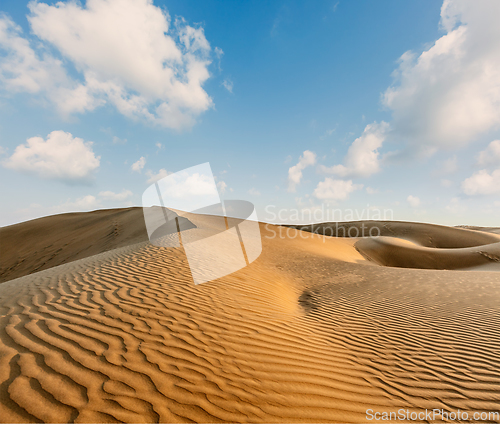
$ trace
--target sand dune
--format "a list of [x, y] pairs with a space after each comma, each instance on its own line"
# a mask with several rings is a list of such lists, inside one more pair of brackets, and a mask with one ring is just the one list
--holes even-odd
[[139, 207], [121, 209], [101, 210], [84, 213], [69, 213], [45, 217], [22, 223], [0, 228], [0, 283], [66, 263], [101, 253], [117, 248], [148, 240], [143, 214], [143, 209]]
[[295, 226], [305, 231], [341, 237], [360, 236], [355, 245], [356, 249], [367, 259], [380, 265], [394, 267], [445, 270], [454, 270], [459, 269], [500, 271], [500, 236], [495, 228], [466, 227], [468, 228], [449, 227], [422, 223], [412, 223], [385, 221], [357, 221], [359, 222], [326, 223], [303, 226]]
[[401, 407], [416, 411], [434, 408], [497, 411], [500, 400], [500, 273], [425, 270], [384, 267], [367, 260], [354, 248], [355, 239], [323, 237], [291, 229], [280, 234], [280, 227], [261, 225], [264, 252], [255, 262], [233, 274], [205, 284], [193, 286], [185, 254], [181, 248], [161, 248], [142, 242], [71, 262], [0, 284], [0, 422], [156, 422], [323, 422], [366, 422], [366, 410], [394, 411]]
[[365, 257], [381, 265], [387, 266], [409, 268], [434, 269], [438, 270], [443, 269], [451, 270], [458, 269], [467, 269], [500, 271], [500, 242], [475, 247], [450, 249], [425, 247], [397, 238], [382, 237], [378, 238], [366, 238], [357, 242], [355, 246]]
[[392, 237], [411, 241], [422, 246], [436, 248], [463, 248], [472, 247], [499, 242], [500, 238], [494, 231], [499, 229], [488, 228], [487, 231], [479, 231], [481, 227], [470, 227], [466, 228], [452, 227], [423, 223], [402, 222], [394, 221], [356, 221], [354, 222], [333, 222], [295, 226], [289, 227], [301, 229], [301, 230], [334, 237], [366, 237], [373, 236]]

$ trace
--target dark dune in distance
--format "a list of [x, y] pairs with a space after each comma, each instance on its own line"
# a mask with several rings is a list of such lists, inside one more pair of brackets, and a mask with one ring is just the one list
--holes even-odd
[[108, 251], [148, 240], [142, 207], [132, 207], [128, 208], [98, 210], [90, 212], [68, 213], [44, 217], [0, 228], [0, 283], [54, 267], [60, 265]]
[[[290, 227], [322, 235], [342, 237], [356, 237], [357, 233], [361, 238], [364, 230], [364, 236], [369, 237], [371, 231], [374, 236], [393, 237], [408, 240], [426, 247], [439, 248], [465, 248], [499, 242], [500, 238], [494, 235], [480, 231], [481, 227], [468, 227], [468, 229], [423, 223], [406, 222], [396, 221], [355, 221], [351, 222], [332, 222], [304, 225], [288, 225]], [[499, 229], [487, 228], [492, 233]]]
[[[479, 227], [458, 228], [430, 224], [390, 221], [365, 221], [362, 222], [324, 223], [305, 226], [293, 226], [302, 230], [326, 235], [333, 234], [342, 237], [359, 234], [366, 236], [355, 243], [355, 247], [365, 258], [379, 265], [392, 267], [443, 270], [477, 270], [500, 271], [500, 235], [496, 234], [496, 228], [488, 228], [484, 231]], [[369, 237], [370, 233], [380, 237]]]

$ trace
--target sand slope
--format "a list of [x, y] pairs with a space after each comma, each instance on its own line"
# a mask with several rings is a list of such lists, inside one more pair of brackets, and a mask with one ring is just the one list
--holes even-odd
[[426, 247], [397, 238], [382, 237], [378, 238], [366, 238], [357, 242], [355, 246], [365, 257], [381, 265], [387, 266], [407, 268], [436, 269], [436, 270], [445, 269], [451, 270], [458, 269], [484, 269], [500, 271], [500, 242], [472, 247], [451, 249]]
[[281, 227], [261, 225], [264, 246], [262, 255], [248, 267], [216, 281], [194, 286], [182, 248], [159, 248], [143, 242], [76, 261], [0, 284], [0, 421], [5, 422], [116, 422], [189, 422], [322, 422], [366, 422], [365, 409], [384, 410], [434, 408], [473, 410], [497, 410], [500, 399], [500, 273], [424, 270], [381, 267], [365, 260], [354, 247], [355, 240], [326, 238], [294, 230], [282, 232], [283, 238], [276, 237]]
[[492, 229], [485, 229], [486, 231], [478, 231], [481, 227], [469, 227], [465, 228], [453, 227], [422, 223], [391, 221], [355, 221], [353, 222], [331, 222], [315, 224], [295, 226], [289, 227], [301, 229], [301, 230], [334, 237], [362, 237], [377, 236], [398, 238], [411, 241], [422, 246], [436, 248], [462, 248], [471, 247], [495, 243], [500, 241], [500, 236], [493, 233]]
[[360, 240], [356, 242], [355, 247], [365, 258], [377, 264], [392, 267], [446, 270], [455, 270], [460, 269], [500, 271], [500, 236], [495, 228], [466, 227], [468, 228], [449, 227], [422, 223], [414, 223], [391, 221], [356, 221], [358, 222], [326, 223], [303, 226], [295, 226], [305, 231], [341, 237], [350, 237], [359, 235]]
[[143, 214], [143, 209], [139, 207], [104, 210], [82, 213], [69, 213], [45, 217], [5, 227], [0, 228], [0, 283], [16, 278], [66, 263], [101, 253], [117, 248], [148, 240]]

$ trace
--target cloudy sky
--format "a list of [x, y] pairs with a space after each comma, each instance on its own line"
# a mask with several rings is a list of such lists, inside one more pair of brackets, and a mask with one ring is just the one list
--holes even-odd
[[141, 205], [142, 194], [151, 183], [164, 176], [201, 163], [210, 162], [222, 198], [252, 200], [262, 221], [281, 220], [272, 213], [287, 209], [281, 216], [284, 220], [297, 210], [306, 212], [322, 210], [357, 210], [360, 218], [367, 218], [368, 210], [393, 210], [393, 219], [447, 224], [500, 225], [500, 1], [445, 0], [443, 4], [433, 1], [330, 1], [318, 2], [97, 0], [58, 2], [3, 0], [0, 6], [0, 165], [1, 195], [0, 226], [55, 213]]

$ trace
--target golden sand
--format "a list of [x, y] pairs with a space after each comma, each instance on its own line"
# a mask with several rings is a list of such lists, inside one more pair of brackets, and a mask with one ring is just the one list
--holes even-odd
[[[40, 256], [25, 249], [24, 276], [0, 284], [0, 422], [192, 422], [322, 422], [366, 422], [366, 410], [393, 411], [402, 408], [418, 411], [424, 409], [498, 410], [500, 401], [500, 272], [401, 268], [405, 257], [417, 257], [423, 262], [428, 255], [460, 256], [457, 262], [482, 250], [494, 258], [497, 247], [494, 242], [478, 247], [459, 247], [460, 252], [433, 252], [444, 248], [425, 246], [414, 237], [411, 244], [385, 239], [378, 241], [323, 237], [291, 229], [283, 238], [270, 238], [279, 227], [262, 224], [263, 252], [257, 260], [234, 274], [195, 287], [192, 282], [186, 256], [181, 248], [159, 248], [145, 241], [109, 250], [114, 241], [100, 242], [101, 253], [71, 261], [76, 251], [83, 251], [76, 233], [71, 241], [59, 226], [59, 238], [51, 236], [49, 249], [63, 249], [50, 260], [57, 265], [35, 273], [32, 267], [40, 265]], [[470, 236], [476, 244], [481, 237], [477, 231], [452, 229], [458, 238]], [[382, 266], [396, 246], [400, 252], [399, 263]], [[121, 218], [108, 211], [105, 219], [121, 226]], [[58, 264], [58, 254], [69, 255], [69, 263]], [[436, 241], [439, 237], [436, 228], [426, 228]], [[145, 236], [141, 228], [127, 240]], [[2, 270], [17, 268], [4, 261]]]

